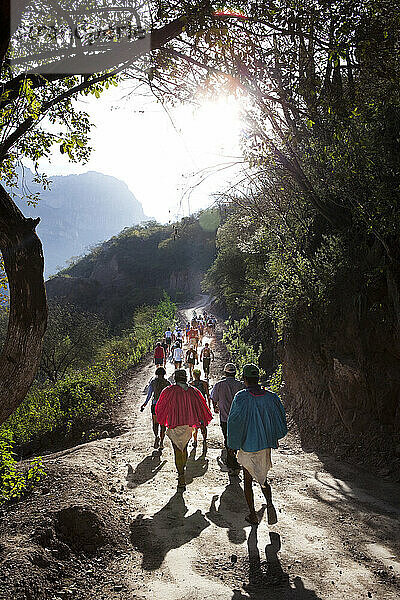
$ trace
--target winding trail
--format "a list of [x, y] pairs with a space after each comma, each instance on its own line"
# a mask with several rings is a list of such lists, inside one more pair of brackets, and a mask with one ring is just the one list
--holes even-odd
[[[109, 483], [129, 520], [133, 550], [117, 558], [108, 571], [117, 575], [121, 585], [98, 590], [95, 597], [126, 599], [192, 600], [206, 598], [213, 600], [359, 600], [363, 598], [394, 600], [400, 598], [400, 542], [398, 532], [400, 509], [400, 486], [379, 480], [360, 470], [313, 453], [303, 453], [294, 427], [273, 456], [272, 485], [279, 520], [277, 525], [270, 529], [264, 516], [257, 529], [245, 523], [246, 509], [239, 479], [229, 477], [221, 461], [223, 445], [217, 417], [210, 423], [207, 454], [202, 454], [201, 433], [197, 450], [191, 447], [187, 470], [187, 492], [176, 492], [176, 476], [171, 445], [168, 439], [161, 455], [153, 447], [150, 410], [139, 411], [144, 389], [155, 369], [150, 363], [129, 382], [123, 406], [123, 421], [126, 433], [110, 441]], [[212, 343], [218, 356], [211, 369], [211, 383], [219, 377], [226, 359], [222, 345], [215, 339]], [[260, 490], [256, 488], [255, 497], [260, 517], [265, 508]], [[185, 311], [191, 317], [193, 308], [201, 312], [203, 299]], [[167, 375], [173, 372], [170, 364]]]

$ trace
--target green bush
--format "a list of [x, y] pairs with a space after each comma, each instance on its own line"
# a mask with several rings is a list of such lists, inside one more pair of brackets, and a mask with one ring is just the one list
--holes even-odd
[[[226, 322], [227, 328], [223, 335], [223, 341], [228, 350], [231, 360], [235, 363], [239, 373], [241, 373], [243, 366], [248, 363], [259, 364], [259, 358], [263, 348], [260, 345], [257, 352], [252, 345], [245, 341], [243, 337], [244, 330], [249, 326], [249, 317], [245, 317], [239, 321], [232, 321], [230, 320]], [[284, 383], [282, 379], [282, 365], [280, 364], [269, 378], [267, 382], [267, 388], [280, 396]], [[264, 369], [260, 369], [260, 374], [261, 378], [265, 377]]]
[[25, 472], [21, 471], [18, 467], [12, 451], [13, 445], [13, 440], [12, 433], [8, 430], [3, 429], [0, 433], [0, 506], [6, 502], [18, 499], [30, 491], [36, 483], [40, 481], [45, 474], [43, 468], [42, 462], [40, 458], [36, 458]]
[[271, 376], [268, 381], [268, 388], [279, 396], [281, 395], [282, 389], [282, 388], [284, 384], [282, 377], [282, 366], [280, 363], [277, 368], [273, 374]]
[[96, 315], [78, 308], [74, 304], [52, 300], [49, 304], [49, 317], [43, 345], [41, 361], [39, 369], [38, 378], [43, 381], [47, 379], [54, 383], [62, 378], [71, 370], [85, 367], [92, 359], [94, 354], [107, 337], [108, 328], [104, 322]]
[[172, 324], [175, 318], [176, 306], [165, 294], [163, 300], [155, 307], [141, 307], [135, 312], [132, 329], [125, 330], [120, 336], [107, 340], [92, 358], [92, 363], [83, 368], [68, 373], [53, 385], [41, 387], [37, 384], [32, 388], [24, 401], [0, 429], [0, 433], [10, 432], [16, 444], [25, 443], [39, 438], [43, 440], [44, 436], [55, 431], [66, 434], [74, 430], [81, 430], [101, 413], [107, 402], [114, 398], [118, 389], [118, 379], [127, 369], [136, 365], [162, 335], [168, 325]]
[[[243, 331], [249, 324], [249, 317], [245, 317], [239, 321], [226, 321], [227, 329], [223, 336], [223, 341], [227, 348], [230, 355], [231, 359], [236, 365], [239, 373], [245, 364], [252, 363], [257, 365], [262, 348], [259, 345], [258, 352], [254, 349], [254, 347], [245, 341], [242, 336]], [[260, 375], [264, 375], [263, 370]]]

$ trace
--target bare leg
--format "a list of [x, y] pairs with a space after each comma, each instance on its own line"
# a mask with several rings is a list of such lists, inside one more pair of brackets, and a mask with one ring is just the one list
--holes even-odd
[[205, 455], [207, 451], [207, 430], [206, 426], [202, 425], [200, 426], [203, 438], [203, 443], [202, 454]]
[[198, 430], [197, 426], [196, 428], [195, 426], [193, 433], [194, 446], [197, 446]]
[[174, 452], [175, 458], [175, 463], [178, 474], [178, 487], [185, 488], [185, 476], [184, 471], [187, 461], [188, 456], [187, 451], [187, 444], [182, 452], [174, 443], [173, 445]]
[[152, 415], [152, 425], [153, 431], [155, 438], [154, 446], [155, 448], [158, 447], [159, 439], [158, 435], [159, 425], [156, 419], [156, 415]]
[[156, 416], [154, 415], [152, 415], [152, 424], [153, 432], [155, 437], [158, 437], [158, 433], [159, 425], [156, 419]]
[[159, 445], [160, 450], [162, 450], [164, 446], [164, 440], [166, 432], [166, 427], [161, 425], [160, 428], [160, 447]]
[[243, 467], [244, 479], [244, 492], [245, 498], [249, 508], [249, 514], [246, 518], [247, 521], [253, 524], [258, 524], [258, 519], [255, 510], [254, 501], [254, 497], [252, 485], [252, 477], [248, 471]]
[[278, 520], [276, 511], [272, 501], [272, 492], [271, 487], [266, 480], [263, 487], [261, 489], [266, 499], [267, 505], [267, 516], [268, 524], [272, 525], [277, 523]]

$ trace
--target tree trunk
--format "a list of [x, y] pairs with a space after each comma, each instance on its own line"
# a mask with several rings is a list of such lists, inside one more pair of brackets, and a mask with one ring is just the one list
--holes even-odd
[[23, 400], [35, 377], [41, 357], [42, 343], [47, 321], [47, 306], [43, 274], [44, 261], [41, 243], [35, 231], [39, 219], [33, 220], [23, 216], [3, 187], [0, 184], [0, 250], [3, 254], [5, 270], [8, 277], [10, 293], [10, 309], [8, 329], [5, 344], [0, 357], [0, 424], [4, 422]]

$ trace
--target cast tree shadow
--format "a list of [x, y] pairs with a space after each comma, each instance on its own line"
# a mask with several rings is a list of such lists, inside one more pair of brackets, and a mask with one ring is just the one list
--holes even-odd
[[324, 600], [312, 590], [306, 589], [302, 580], [300, 577], [295, 577], [293, 581], [293, 587], [290, 583], [288, 574], [283, 571], [278, 555], [281, 548], [281, 539], [278, 533], [270, 532], [270, 544], [266, 544], [265, 551], [266, 561], [261, 561], [258, 547], [257, 530], [257, 526], [252, 526], [248, 539], [249, 567], [249, 583], [243, 586], [247, 594], [235, 589], [231, 600], [281, 600]]
[[[243, 527], [248, 526], [244, 520], [245, 515], [248, 513], [248, 508], [244, 498], [243, 491], [238, 477], [229, 475], [229, 483], [226, 487], [221, 496], [213, 495], [210, 508], [206, 514], [207, 518], [217, 526], [221, 528], [227, 528], [228, 539], [235, 544], [242, 544], [246, 539], [246, 533]], [[260, 521], [267, 505], [263, 505], [257, 513]], [[215, 506], [219, 497], [219, 507]]]
[[150, 518], [145, 518], [139, 514], [130, 526], [132, 545], [143, 555], [142, 562], [142, 568], [146, 570], [155, 570], [159, 568], [168, 552], [187, 543], [201, 534], [210, 524], [199, 510], [185, 518], [185, 515], [188, 511], [181, 493], [176, 492], [164, 507]]
[[185, 475], [186, 483], [189, 484], [193, 482], [194, 478], [201, 477], [207, 472], [209, 463], [208, 459], [206, 457], [206, 448], [203, 444], [203, 451], [196, 460], [196, 447], [192, 448], [188, 458], [185, 471]]
[[128, 472], [126, 478], [128, 488], [133, 489], [145, 483], [154, 477], [163, 467], [167, 461], [165, 460], [161, 461], [160, 451], [156, 450], [150, 455], [145, 457], [136, 467], [134, 472], [132, 465], [128, 464]]

